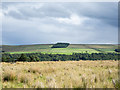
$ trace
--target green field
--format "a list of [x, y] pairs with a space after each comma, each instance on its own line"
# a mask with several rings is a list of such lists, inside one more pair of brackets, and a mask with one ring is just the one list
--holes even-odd
[[99, 53], [103, 52], [101, 53], [115, 52], [114, 50], [119, 47], [117, 45], [107, 44], [71, 44], [66, 48], [51, 48], [52, 46], [52, 44], [39, 44], [37, 45], [25, 45], [13, 46], [3, 45], [2, 47], [2, 51], [5, 51], [7, 53], [14, 54], [29, 53], [38, 53], [42, 52], [40, 53], [56, 54], [69, 54], [69, 55], [73, 53]]

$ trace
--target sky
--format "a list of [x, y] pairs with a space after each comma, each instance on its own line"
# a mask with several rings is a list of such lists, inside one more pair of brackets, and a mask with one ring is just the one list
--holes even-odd
[[118, 3], [116, 2], [73, 2], [54, 2], [48, 3], [44, 2], [45, 3], [22, 2], [24, 3], [16, 2], [7, 3], [9, 2], [5, 2], [3, 3], [2, 4], [2, 11], [0, 14], [1, 17], [2, 15], [2, 44], [5, 45], [17, 45], [38, 44], [52, 44], [58, 42], [67, 42], [73, 44], [117, 44], [118, 42]]

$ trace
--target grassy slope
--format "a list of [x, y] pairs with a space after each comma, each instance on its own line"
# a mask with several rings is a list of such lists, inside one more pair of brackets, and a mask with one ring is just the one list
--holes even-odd
[[60, 54], [65, 54], [80, 53], [87, 53], [85, 52], [92, 53], [107, 52], [114, 52], [114, 49], [117, 48], [117, 45], [109, 45], [101, 44], [103, 45], [95, 44], [72, 44], [70, 45], [66, 48], [51, 48], [52, 44], [41, 44], [37, 45], [28, 45], [14, 46], [10, 46], [4, 45], [2, 48], [2, 50], [8, 52], [12, 54], [16, 54], [17, 52], [17, 54], [26, 53], [34, 53], [38, 52], [45, 53]]

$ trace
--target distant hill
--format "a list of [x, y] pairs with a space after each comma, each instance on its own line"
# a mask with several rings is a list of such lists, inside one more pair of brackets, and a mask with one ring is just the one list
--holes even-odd
[[[36, 52], [40, 53], [39, 52], [43, 53], [56, 54], [65, 54], [80, 53], [87, 53], [85, 52], [92, 53], [107, 52], [115, 52], [115, 49], [119, 48], [118, 47], [118, 45], [106, 44], [68, 44], [70, 43], [66, 44], [65, 48], [50, 48], [53, 47], [55, 45], [60, 45], [62, 44], [58, 43], [56, 44], [45, 44], [29, 45], [13, 45], [15, 46], [7, 45], [2, 45], [2, 47], [0, 49], [6, 53], [10, 53], [15, 54], [13, 53], [17, 54], [16, 53], [22, 54], [20, 53], [38, 53]], [[64, 45], [62, 43], [63, 47]]]

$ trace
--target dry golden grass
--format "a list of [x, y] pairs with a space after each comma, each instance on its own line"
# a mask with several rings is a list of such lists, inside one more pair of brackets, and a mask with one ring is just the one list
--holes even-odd
[[13, 64], [7, 63], [2, 63], [3, 71], [2, 84], [3, 82], [3, 88], [114, 88], [114, 81], [118, 79], [118, 61], [64, 61], [52, 62], [48, 61], [46, 62], [18, 62]]
[[2, 86], [2, 65], [0, 61], [0, 90], [1, 90]]

